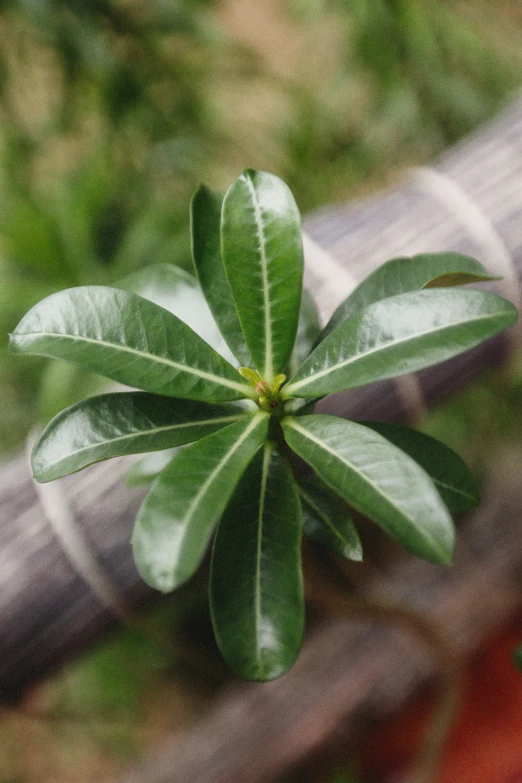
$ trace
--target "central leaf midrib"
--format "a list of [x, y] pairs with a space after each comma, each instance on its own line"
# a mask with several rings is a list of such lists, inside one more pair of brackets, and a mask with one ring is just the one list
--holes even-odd
[[315, 503], [301, 486], [299, 486], [299, 491], [305, 501], [330, 529], [339, 540], [345, 545], [349, 543], [339, 532], [331, 522], [327, 514]]
[[474, 499], [475, 496], [473, 494], [458, 487], [447, 483], [435, 477], [431, 477], [434, 484], [464, 497], [468, 499]]
[[287, 396], [295, 393], [295, 391], [304, 386], [313, 384], [319, 378], [321, 378], [347, 366], [352, 363], [363, 359], [374, 354], [409, 342], [437, 332], [441, 333], [448, 329], [454, 328], [463, 325], [468, 325], [478, 322], [494, 319], [504, 314], [502, 310], [497, 313], [457, 322], [442, 328], [436, 328], [427, 330], [409, 337], [392, 341], [351, 357], [337, 364], [319, 371], [295, 383], [289, 383], [286, 389]]
[[[292, 422], [288, 425], [299, 432], [305, 437], [312, 441], [325, 451], [344, 464], [374, 489], [376, 493], [380, 495], [400, 514], [410, 522], [416, 531], [420, 531], [419, 530], [414, 520], [384, 492], [351, 463], [346, 460], [337, 452], [331, 449], [321, 440], [313, 435], [308, 430]], [[444, 555], [445, 554], [438, 544], [422, 527], [420, 530], [422, 536]], [[350, 503], [355, 507], [359, 509], [362, 513], [367, 513], [351, 498]]]
[[262, 215], [256, 191], [250, 178], [246, 176], [246, 181], [250, 192], [254, 209], [254, 215], [258, 240], [261, 263], [261, 267], [263, 290], [264, 316], [265, 352], [264, 379], [268, 382], [273, 381], [272, 331], [271, 314], [271, 307], [269, 293], [268, 268], [266, 253], [266, 242], [264, 234], [262, 219]]
[[65, 457], [53, 464], [57, 465], [69, 459], [82, 453], [100, 448], [107, 444], [110, 444], [126, 440], [143, 437], [170, 430], [184, 429], [186, 428], [204, 426], [209, 424], [239, 421], [240, 419], [250, 414], [240, 414], [240, 415], [188, 422], [180, 424], [162, 426], [144, 430], [137, 432], [106, 439], [81, 448], [71, 452]]
[[172, 360], [149, 353], [121, 344], [119, 345], [102, 340], [97, 340], [92, 338], [80, 336], [45, 332], [27, 332], [15, 334], [16, 337], [48, 337], [58, 339], [70, 340], [78, 342], [85, 342], [132, 354], [146, 359], [155, 363], [160, 363], [178, 370], [218, 384], [226, 386], [242, 393], [247, 397], [253, 397], [251, 390], [247, 385], [235, 382], [220, 376], [179, 363]]
[[260, 496], [258, 514], [258, 523], [255, 576], [255, 624], [256, 660], [259, 667], [262, 663], [262, 650], [260, 642], [260, 636], [262, 619], [261, 614], [261, 565], [264, 512], [267, 481], [268, 481], [269, 465], [272, 453], [271, 444], [266, 444], [264, 449], [260, 489]]

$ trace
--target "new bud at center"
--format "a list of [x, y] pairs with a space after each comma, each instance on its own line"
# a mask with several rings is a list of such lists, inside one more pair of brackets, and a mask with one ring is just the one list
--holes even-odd
[[255, 388], [256, 388], [256, 392], [261, 395], [267, 396], [271, 394], [273, 390], [271, 386], [265, 381], [261, 381], [259, 382], [258, 382]]

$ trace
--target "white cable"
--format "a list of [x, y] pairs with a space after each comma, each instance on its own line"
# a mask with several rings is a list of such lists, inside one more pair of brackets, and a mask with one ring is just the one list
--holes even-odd
[[480, 207], [462, 187], [445, 173], [429, 167], [410, 168], [410, 176], [415, 185], [436, 201], [459, 221], [473, 239], [484, 249], [489, 270], [495, 274], [501, 275], [504, 279], [501, 284], [503, 294], [519, 309], [522, 302], [520, 288], [514, 258], [494, 225]]
[[[46, 518], [55, 536], [74, 571], [78, 574], [91, 589], [103, 606], [111, 610], [116, 615], [123, 618], [128, 617], [130, 613], [124, 600], [100, 563], [93, 548], [77, 524], [61, 485], [57, 482], [40, 484], [34, 480], [34, 486]], [[26, 450], [29, 466], [31, 466], [31, 453], [38, 434], [33, 430], [27, 439]]]
[[350, 294], [358, 284], [357, 278], [345, 268], [341, 264], [334, 256], [319, 245], [307, 234], [303, 231], [303, 247], [306, 266], [320, 279], [322, 289], [327, 289], [332, 295], [333, 301], [337, 304]]

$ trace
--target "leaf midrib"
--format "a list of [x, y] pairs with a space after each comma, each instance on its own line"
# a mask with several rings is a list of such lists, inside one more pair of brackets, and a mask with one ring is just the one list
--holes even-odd
[[[407, 514], [384, 492], [351, 463], [339, 455], [340, 454], [330, 448], [321, 440], [313, 435], [306, 429], [292, 421], [286, 425], [289, 426], [299, 432], [305, 437], [318, 445], [322, 449], [330, 454], [336, 459], [344, 464], [368, 484], [405, 518], [410, 522], [416, 531], [420, 531], [423, 537], [439, 552], [445, 557], [445, 553], [431, 536], [423, 529], [418, 527], [413, 519]], [[351, 498], [350, 503], [362, 513], [367, 513]]]
[[475, 495], [474, 495], [463, 490], [456, 486], [447, 483], [436, 478], [431, 475], [431, 478], [436, 487], [440, 487], [448, 490], [469, 500], [475, 500]]
[[299, 492], [304, 500], [328, 527], [339, 541], [344, 545], [350, 545], [350, 542], [344, 538], [331, 522], [328, 516], [313, 500], [299, 484], [298, 488]]
[[272, 332], [271, 311], [266, 250], [266, 242], [263, 229], [261, 209], [257, 198], [257, 194], [251, 179], [247, 176], [245, 179], [250, 192], [254, 209], [254, 216], [260, 252], [263, 289], [264, 315], [265, 349], [264, 379], [269, 383], [273, 380]]
[[120, 351], [141, 357], [153, 362], [169, 366], [175, 369], [230, 388], [243, 393], [245, 397], [254, 398], [251, 388], [245, 384], [237, 383], [223, 377], [176, 362], [175, 361], [136, 349], [123, 344], [119, 345], [105, 341], [81, 336], [44, 332], [32, 332], [16, 333], [12, 336], [21, 338], [30, 337], [44, 337], [80, 342], [84, 342], [109, 348], [116, 351]]
[[258, 512], [258, 523], [255, 578], [255, 623], [256, 631], [255, 635], [256, 645], [256, 660], [259, 667], [262, 663], [262, 651], [260, 643], [260, 632], [262, 620], [261, 613], [261, 566], [262, 544], [264, 517], [264, 510], [270, 460], [272, 455], [272, 447], [267, 443], [264, 450], [260, 489], [260, 496]]
[[71, 452], [65, 457], [53, 464], [56, 466], [80, 454], [102, 447], [107, 444], [110, 444], [163, 432], [170, 430], [175, 430], [221, 423], [228, 422], [232, 423], [248, 416], [250, 414], [240, 414], [240, 415], [187, 422], [175, 425], [167, 425], [148, 429], [133, 433], [106, 439], [81, 448]]
[[413, 336], [393, 341], [361, 353], [330, 367], [319, 371], [308, 377], [294, 383], [290, 383], [282, 390], [282, 397], [286, 398], [296, 393], [294, 392], [304, 386], [313, 384], [318, 379], [328, 375], [355, 362], [382, 351], [386, 351], [398, 345], [405, 344], [411, 341], [422, 338], [436, 332], [441, 333], [447, 330], [463, 325], [468, 325], [478, 322], [497, 319], [499, 316], [506, 315], [506, 311], [499, 311], [495, 313], [463, 321], [459, 321], [445, 327], [430, 329], [420, 333], [417, 333]]
[[245, 430], [203, 483], [187, 510], [186, 514], [181, 521], [179, 525], [187, 529], [202, 499], [215, 479], [233, 455], [250, 434], [259, 424], [267, 414], [261, 412], [253, 414], [253, 421]]

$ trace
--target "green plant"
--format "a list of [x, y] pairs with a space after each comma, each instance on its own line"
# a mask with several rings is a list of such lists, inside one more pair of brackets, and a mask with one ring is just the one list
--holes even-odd
[[[65, 359], [128, 386], [146, 390], [105, 394], [76, 404], [52, 419], [35, 446], [32, 461], [35, 478], [43, 483], [76, 471], [91, 463], [119, 455], [157, 451], [185, 445], [159, 473], [139, 511], [132, 540], [136, 565], [147, 583], [167, 593], [189, 579], [201, 563], [217, 521], [210, 577], [210, 603], [216, 639], [226, 660], [241, 676], [262, 681], [282, 675], [293, 663], [301, 646], [304, 620], [300, 549], [302, 531], [346, 557], [361, 560], [361, 545], [346, 502], [370, 518], [410, 551], [433, 562], [450, 563], [455, 536], [450, 511], [464, 511], [479, 502], [475, 481], [460, 458], [436, 440], [398, 425], [359, 423], [312, 413], [313, 403], [326, 395], [421, 369], [461, 353], [516, 322], [515, 306], [491, 292], [450, 287], [492, 277], [474, 259], [454, 253], [393, 259], [370, 275], [338, 308], [322, 332], [310, 296], [302, 297], [303, 261], [299, 212], [287, 185], [271, 174], [246, 170], [223, 197], [201, 186], [191, 206], [193, 255], [200, 286], [214, 318], [196, 324], [221, 354], [181, 319], [151, 299], [197, 320], [199, 290], [190, 275], [165, 265], [133, 276], [120, 289], [102, 286], [79, 287], [54, 294], [31, 309], [11, 336], [11, 350]], [[316, 472], [312, 478], [296, 470], [296, 454]], [[224, 357], [237, 357], [242, 366], [237, 369]]]

